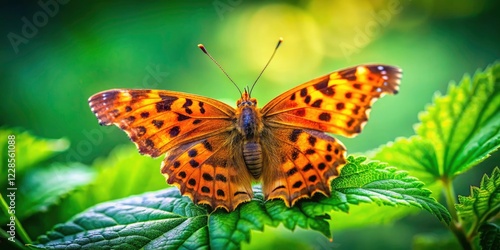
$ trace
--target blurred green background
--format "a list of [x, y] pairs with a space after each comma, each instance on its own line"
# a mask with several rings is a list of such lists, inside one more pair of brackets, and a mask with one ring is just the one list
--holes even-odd
[[[407, 137], [413, 134], [412, 126], [417, 122], [417, 115], [431, 100], [436, 91], [445, 92], [450, 80], [459, 81], [465, 72], [473, 73], [500, 58], [500, 2], [492, 0], [433, 1], [429, 0], [411, 1], [384, 0], [368, 1], [248, 1], [241, 0], [136, 2], [132, 1], [104, 1], [97, 3], [82, 1], [42, 1], [4, 1], [1, 10], [2, 40], [0, 78], [2, 89], [0, 93], [0, 126], [27, 128], [38, 136], [52, 138], [68, 138], [71, 143], [70, 151], [58, 157], [60, 161], [76, 161], [89, 164], [99, 157], [105, 156], [117, 145], [130, 143], [125, 134], [115, 127], [100, 127], [87, 104], [88, 97], [100, 91], [113, 88], [150, 88], [174, 90], [198, 94], [224, 101], [234, 106], [239, 96], [238, 92], [214, 64], [195, 46], [202, 42], [241, 88], [253, 82], [271, 54], [279, 37], [284, 37], [284, 42], [252, 93], [262, 106], [281, 93], [301, 83], [341, 68], [363, 63], [384, 63], [401, 67], [404, 73], [399, 95], [382, 98], [374, 107], [369, 121], [362, 134], [355, 138], [342, 140], [350, 152], [364, 152], [401, 136]], [[410, 248], [413, 235], [433, 228], [444, 229], [431, 215], [408, 218], [389, 227], [378, 227], [335, 232], [332, 245], [315, 244], [314, 236], [305, 231], [296, 233], [316, 248], [375, 248], [379, 244], [389, 249]], [[457, 194], [468, 194], [468, 184], [478, 185], [484, 169], [460, 178], [465, 184], [457, 187]], [[279, 244], [290, 241], [290, 234], [278, 229], [269, 229], [267, 242]], [[498, 164], [498, 153], [484, 165]], [[266, 233], [254, 233], [252, 238], [265, 238]], [[158, 166], [151, 166], [151, 171], [158, 171]]]

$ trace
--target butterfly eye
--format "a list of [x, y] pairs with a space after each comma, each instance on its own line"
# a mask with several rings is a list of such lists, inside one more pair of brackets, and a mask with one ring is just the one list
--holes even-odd
[[251, 98], [250, 101], [252, 103], [255, 105], [257, 105], [257, 100], [255, 98]]
[[237, 106], [239, 106], [241, 104], [242, 100], [240, 98], [237, 102]]

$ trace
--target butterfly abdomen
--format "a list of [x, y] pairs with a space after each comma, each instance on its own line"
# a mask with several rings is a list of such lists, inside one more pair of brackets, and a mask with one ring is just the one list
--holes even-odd
[[243, 155], [247, 168], [254, 178], [257, 179], [259, 178], [262, 172], [262, 151], [260, 143], [256, 142], [245, 142], [243, 146]]

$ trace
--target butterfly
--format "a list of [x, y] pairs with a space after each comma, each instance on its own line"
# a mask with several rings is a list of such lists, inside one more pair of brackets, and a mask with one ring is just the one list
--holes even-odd
[[134, 89], [112, 89], [95, 94], [89, 98], [89, 105], [101, 125], [115, 125], [124, 130], [137, 147], [140, 153], [155, 157], [166, 154], [160, 168], [168, 183], [177, 186], [182, 194], [188, 196], [197, 204], [207, 204], [214, 209], [221, 208], [230, 211], [253, 198], [252, 182], [261, 181], [265, 200], [282, 199], [287, 206], [293, 206], [299, 199], [311, 197], [317, 193], [329, 196], [331, 191], [330, 181], [338, 176], [346, 161], [346, 147], [339, 141], [326, 133], [331, 133], [351, 137], [359, 133], [368, 119], [368, 113], [374, 101], [386, 93], [394, 94], [398, 92], [402, 71], [397, 67], [373, 64], [356, 66], [333, 72], [302, 84], [285, 92], [272, 100], [261, 108], [257, 107], [257, 100], [251, 96], [251, 89], [245, 88], [234, 108], [218, 100], [193, 94], [164, 90]]

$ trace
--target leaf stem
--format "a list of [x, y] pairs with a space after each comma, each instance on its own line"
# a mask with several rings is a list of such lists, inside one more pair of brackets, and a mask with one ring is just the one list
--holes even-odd
[[[21, 241], [15, 238], [13, 243], [10, 243], [19, 249], [30, 249], [24, 245]], [[1, 229], [0, 230], [0, 238], [7, 240], [10, 236], [11, 237], [5, 230]], [[8, 242], [7, 244], [4, 245], [8, 245]]]
[[20, 239], [26, 244], [31, 244], [32, 242], [29, 236], [24, 229], [21, 223], [15, 215], [9, 213], [9, 207], [2, 194], [0, 192], [0, 206], [4, 213], [6, 215], [9, 217], [14, 217], [15, 227], [19, 236]]
[[450, 224], [450, 229], [457, 239], [464, 250], [470, 250], [474, 249], [472, 242], [468, 238], [464, 228], [461, 220], [458, 216], [455, 206], [457, 202], [455, 193], [452, 181], [449, 177], [444, 176], [440, 179], [444, 187], [444, 193], [448, 209], [452, 217], [452, 220]]
[[457, 202], [455, 193], [452, 181], [447, 177], [442, 177], [441, 180], [444, 187], [444, 194], [445, 196], [448, 209], [449, 210], [452, 217], [452, 220], [458, 222], [459, 220], [455, 206]]

